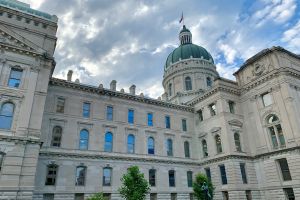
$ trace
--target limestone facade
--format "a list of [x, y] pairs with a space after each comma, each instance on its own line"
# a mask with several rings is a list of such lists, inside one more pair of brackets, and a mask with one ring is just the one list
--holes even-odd
[[[209, 176], [215, 187], [214, 199], [263, 199], [300, 199], [300, 57], [280, 47], [273, 47], [262, 51], [247, 60], [235, 74], [237, 81], [227, 80], [219, 76], [211, 59], [207, 60], [201, 56], [182, 59], [170, 64], [164, 75], [163, 85], [166, 91], [162, 99], [153, 99], [135, 94], [135, 86], [131, 86], [130, 93], [116, 90], [116, 81], [112, 82], [110, 89], [86, 85], [73, 80], [71, 71], [66, 80], [51, 77], [56, 63], [53, 57], [56, 41], [57, 18], [48, 14], [31, 10], [28, 5], [15, 1], [0, 1], [0, 153], [0, 199], [51, 199], [60, 200], [83, 199], [93, 193], [101, 191], [110, 199], [115, 200], [121, 199], [118, 193], [121, 178], [129, 166], [138, 165], [148, 181], [155, 181], [147, 198], [163, 200], [176, 199], [181, 200], [192, 199], [192, 188], [188, 179], [201, 172]], [[192, 89], [186, 90], [186, 76], [191, 77]], [[212, 85], [207, 85], [207, 77], [212, 78]], [[169, 83], [172, 83], [172, 94], [169, 96]], [[156, 176], [150, 176], [150, 171]]]

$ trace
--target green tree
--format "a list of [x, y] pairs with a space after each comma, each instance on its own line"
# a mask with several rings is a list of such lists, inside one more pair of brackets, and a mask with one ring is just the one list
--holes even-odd
[[88, 197], [87, 200], [106, 200], [106, 198], [102, 196], [104, 195], [101, 193], [97, 193], [95, 194], [94, 194]]
[[204, 174], [200, 173], [198, 174], [197, 174], [195, 179], [193, 183], [194, 196], [199, 200], [209, 200], [213, 199], [213, 194], [214, 188], [211, 182]]
[[120, 195], [127, 200], [144, 200], [146, 197], [147, 193], [149, 193], [150, 189], [149, 185], [147, 181], [144, 177], [144, 173], [143, 175], [139, 170], [138, 166], [133, 166], [127, 169], [127, 173], [123, 175], [121, 179], [122, 183], [122, 185], [119, 189]]

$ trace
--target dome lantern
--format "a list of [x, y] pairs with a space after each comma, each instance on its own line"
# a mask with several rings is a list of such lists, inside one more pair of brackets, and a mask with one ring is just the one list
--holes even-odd
[[191, 44], [192, 42], [192, 35], [189, 29], [188, 30], [184, 24], [183, 27], [181, 31], [180, 32], [179, 37], [180, 43], [181, 45], [186, 44]]

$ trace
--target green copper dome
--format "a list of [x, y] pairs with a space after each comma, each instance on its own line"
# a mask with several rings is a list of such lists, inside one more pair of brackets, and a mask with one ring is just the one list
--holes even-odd
[[170, 53], [166, 61], [165, 65], [165, 69], [166, 69], [173, 63], [177, 62], [181, 59], [182, 60], [193, 58], [205, 59], [206, 60], [212, 62], [210, 63], [214, 63], [213, 59], [209, 52], [204, 48], [200, 46], [190, 43], [186, 43], [188, 44], [183, 44], [181, 45]]
[[183, 60], [193, 58], [203, 59], [208, 61], [209, 62], [214, 63], [213, 59], [209, 52], [204, 48], [200, 46], [196, 45], [192, 43], [192, 35], [189, 29], [188, 30], [184, 24], [183, 27], [179, 34], [180, 46], [178, 47], [170, 53], [166, 61], [165, 65], [165, 69], [166, 69], [172, 64], [179, 61], [179, 60]]

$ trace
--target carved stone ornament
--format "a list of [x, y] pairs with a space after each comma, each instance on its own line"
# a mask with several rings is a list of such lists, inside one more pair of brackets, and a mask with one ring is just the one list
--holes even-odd
[[253, 72], [253, 75], [258, 76], [262, 74], [264, 72], [265, 68], [264, 64], [257, 62], [259, 63], [255, 63], [254, 65], [254, 68], [252, 72]]

